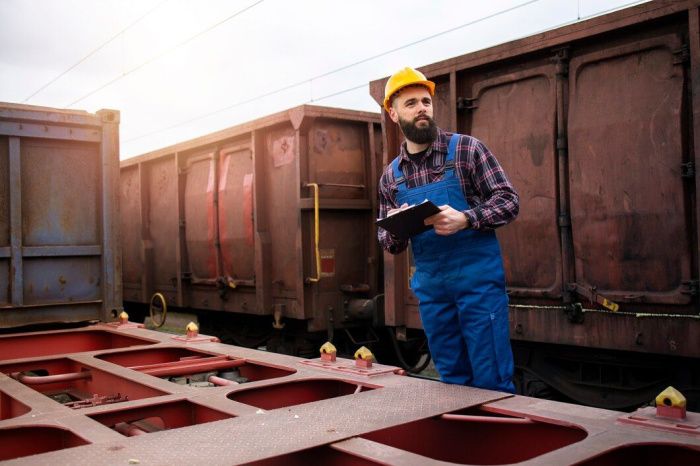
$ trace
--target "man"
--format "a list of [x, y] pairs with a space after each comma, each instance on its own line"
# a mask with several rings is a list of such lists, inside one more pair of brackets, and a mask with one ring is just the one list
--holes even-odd
[[[385, 89], [384, 107], [392, 120], [399, 125], [405, 139], [398, 156], [385, 168], [379, 183], [380, 219], [393, 214], [404, 208], [428, 199], [441, 208], [441, 212], [424, 221], [435, 228], [410, 238], [416, 269], [411, 281], [411, 287], [420, 301], [420, 315], [436, 368], [444, 382], [512, 392], [513, 361], [509, 338], [508, 305], [501, 255], [494, 228], [507, 224], [516, 217], [519, 209], [519, 198], [498, 162], [482, 142], [470, 136], [450, 133], [437, 128], [433, 120], [432, 97], [436, 86], [421, 73], [411, 68], [404, 68], [390, 77]], [[377, 236], [383, 248], [396, 255], [406, 249], [408, 241], [397, 238], [380, 228]]]

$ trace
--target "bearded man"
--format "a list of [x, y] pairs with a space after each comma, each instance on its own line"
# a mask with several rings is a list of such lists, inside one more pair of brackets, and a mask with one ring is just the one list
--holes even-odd
[[[384, 170], [379, 183], [379, 219], [428, 199], [441, 208], [441, 212], [424, 221], [433, 228], [410, 238], [416, 269], [411, 281], [411, 288], [419, 299], [419, 310], [433, 360], [443, 382], [503, 391], [513, 393], [513, 360], [509, 337], [508, 304], [501, 253], [494, 229], [515, 220], [519, 209], [519, 198], [501, 166], [485, 145], [474, 137], [443, 131], [434, 123], [432, 101], [435, 85], [416, 69], [404, 68], [391, 76], [386, 85], [384, 107], [393, 122], [398, 124], [405, 138], [398, 155]], [[407, 248], [409, 241], [400, 239], [380, 228], [378, 234], [381, 245], [392, 254], [398, 254]]]

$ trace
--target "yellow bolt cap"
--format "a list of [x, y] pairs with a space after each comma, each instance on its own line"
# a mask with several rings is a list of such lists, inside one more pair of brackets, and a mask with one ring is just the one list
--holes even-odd
[[686, 398], [677, 390], [674, 387], [670, 386], [662, 391], [656, 398], [656, 406], [667, 406], [681, 408], [686, 408]]
[[361, 359], [365, 361], [371, 361], [374, 359], [373, 355], [369, 349], [363, 346], [357, 350], [354, 355], [355, 360], [356, 359]]
[[320, 348], [320, 353], [330, 354], [333, 353], [337, 353], [336, 347], [331, 343], [329, 342], [325, 342]]

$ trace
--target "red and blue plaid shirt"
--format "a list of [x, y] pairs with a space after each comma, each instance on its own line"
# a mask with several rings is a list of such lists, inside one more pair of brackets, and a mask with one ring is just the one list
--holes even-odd
[[[517, 216], [519, 209], [519, 197], [496, 158], [482, 142], [475, 138], [467, 135], [462, 135], [456, 147], [455, 160], [456, 175], [460, 181], [464, 195], [471, 208], [463, 211], [469, 221], [469, 229], [493, 229], [511, 222]], [[439, 130], [437, 138], [419, 160], [412, 160], [407, 152], [405, 142], [401, 145], [399, 165], [406, 180], [406, 187], [409, 189], [442, 180], [448, 145], [452, 133]], [[389, 210], [399, 207], [396, 201], [397, 187], [390, 162], [384, 170], [379, 183], [379, 218], [385, 218]], [[398, 239], [380, 227], [377, 235], [383, 248], [393, 254], [401, 253], [408, 246], [408, 241]]]

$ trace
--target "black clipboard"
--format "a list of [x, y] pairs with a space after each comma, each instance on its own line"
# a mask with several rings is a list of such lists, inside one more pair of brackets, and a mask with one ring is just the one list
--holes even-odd
[[440, 212], [440, 208], [427, 199], [421, 203], [411, 206], [395, 214], [376, 221], [376, 225], [386, 230], [395, 236], [401, 239], [408, 239], [413, 236], [433, 228], [432, 225], [424, 225], [425, 219]]

